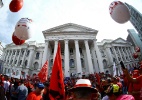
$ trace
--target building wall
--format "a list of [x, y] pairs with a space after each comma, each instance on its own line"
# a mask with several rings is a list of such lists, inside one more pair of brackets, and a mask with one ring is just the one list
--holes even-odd
[[7, 75], [15, 77], [20, 78], [20, 76], [25, 77], [29, 75], [37, 74], [38, 73], [45, 62], [47, 60], [49, 61], [48, 70], [48, 76], [51, 73], [53, 64], [57, 49], [57, 43], [60, 42], [61, 47], [62, 61], [63, 65], [63, 69], [65, 77], [69, 77], [73, 74], [77, 74], [75, 75], [79, 77], [82, 75], [87, 75], [96, 72], [104, 72], [109, 71], [109, 73], [113, 74], [112, 67], [113, 63], [115, 62], [118, 67], [118, 71], [121, 71], [119, 63], [121, 60], [124, 61], [125, 65], [129, 67], [138, 62], [132, 58], [132, 54], [134, 50], [133, 46], [124, 40], [120, 38], [119, 38], [115, 40], [108, 40], [106, 39], [100, 43], [97, 43], [96, 34], [97, 36], [98, 31], [80, 25], [69, 23], [43, 31], [43, 34], [45, 38], [45, 43], [37, 43], [34, 41], [30, 41], [20, 46], [17, 46], [12, 43], [7, 45], [4, 52], [3, 61], [5, 62], [3, 68], [3, 73]]

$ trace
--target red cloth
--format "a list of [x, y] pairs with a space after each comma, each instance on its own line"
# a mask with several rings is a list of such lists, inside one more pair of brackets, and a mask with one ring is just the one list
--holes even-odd
[[48, 62], [47, 60], [38, 74], [38, 76], [41, 82], [43, 82], [47, 81], [47, 77], [48, 69]]
[[64, 82], [64, 78], [62, 68], [62, 63], [61, 54], [60, 43], [58, 43], [58, 46], [56, 55], [53, 66], [52, 71], [51, 78], [50, 79], [50, 83], [49, 90], [50, 88], [49, 95], [51, 100], [65, 100], [65, 91]]
[[131, 95], [120, 95], [119, 98], [118, 96], [116, 100], [135, 100], [133, 96]]

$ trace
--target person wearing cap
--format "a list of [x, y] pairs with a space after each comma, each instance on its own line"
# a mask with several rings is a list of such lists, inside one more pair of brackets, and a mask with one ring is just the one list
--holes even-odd
[[44, 85], [43, 83], [38, 83], [37, 82], [35, 91], [32, 92], [28, 95], [26, 100], [41, 100], [42, 98], [43, 91], [45, 86]]
[[133, 96], [132, 95], [122, 94], [120, 91], [120, 87], [116, 84], [111, 84], [107, 89], [106, 91], [105, 91], [108, 97], [108, 99], [102, 99], [105, 100], [135, 100]]
[[[73, 95], [71, 96], [74, 97], [66, 100], [101, 100], [101, 98], [99, 93], [97, 89], [92, 87], [91, 84], [91, 83], [89, 79], [81, 79], [77, 80], [77, 81], [74, 87], [70, 89], [69, 88], [69, 92]], [[98, 99], [99, 97], [100, 99]]]

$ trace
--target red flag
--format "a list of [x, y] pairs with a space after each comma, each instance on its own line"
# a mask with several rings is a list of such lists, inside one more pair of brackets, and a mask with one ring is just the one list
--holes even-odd
[[61, 54], [60, 43], [58, 43], [58, 46], [56, 55], [53, 66], [52, 71], [51, 77], [50, 80], [50, 85], [49, 90], [50, 88], [49, 95], [51, 100], [65, 100], [65, 93], [64, 82], [64, 78], [62, 68], [62, 63]]
[[41, 82], [43, 82], [47, 81], [47, 77], [48, 67], [48, 62], [47, 60], [38, 74], [38, 76]]

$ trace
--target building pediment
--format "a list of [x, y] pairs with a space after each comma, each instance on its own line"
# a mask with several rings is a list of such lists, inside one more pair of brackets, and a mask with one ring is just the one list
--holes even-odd
[[71, 23], [66, 23], [68, 24], [65, 24], [51, 28], [44, 31], [42, 32], [44, 33], [48, 33], [61, 32], [96, 32], [97, 34], [98, 31], [94, 29], [93, 29], [83, 26]]
[[125, 40], [121, 38], [117, 38], [117, 39], [111, 42], [112, 43], [121, 44], [125, 44], [125, 43], [129, 44], [130, 43]]

